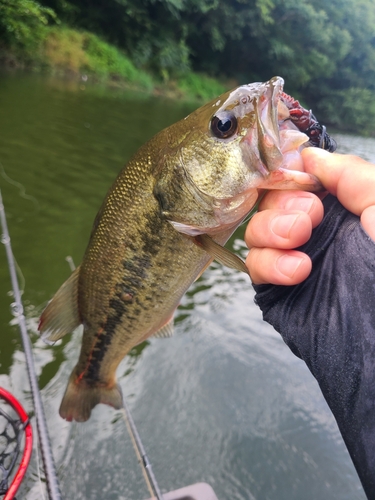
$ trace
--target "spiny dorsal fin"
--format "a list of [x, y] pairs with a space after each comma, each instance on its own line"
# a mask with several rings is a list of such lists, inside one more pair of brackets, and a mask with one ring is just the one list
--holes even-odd
[[47, 343], [52, 343], [62, 338], [65, 334], [70, 333], [78, 327], [81, 323], [78, 311], [78, 285], [79, 267], [78, 267], [63, 284], [56, 293], [43, 312], [41, 316], [38, 328], [41, 334], [42, 339]]
[[170, 320], [163, 326], [154, 334], [153, 333], [153, 337], [158, 338], [169, 338], [173, 336], [174, 332], [173, 315]]
[[245, 273], [249, 275], [249, 272], [243, 260], [239, 257], [226, 248], [222, 246], [216, 242], [210, 237], [206, 234], [203, 234], [196, 236], [192, 239], [198, 246], [202, 248], [208, 253], [216, 260], [220, 263], [230, 268], [232, 268]]

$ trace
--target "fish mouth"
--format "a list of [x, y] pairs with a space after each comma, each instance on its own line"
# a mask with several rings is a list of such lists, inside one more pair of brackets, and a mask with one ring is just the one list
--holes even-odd
[[255, 104], [255, 110], [256, 122], [254, 127], [250, 129], [244, 138], [241, 145], [246, 156], [246, 149], [251, 148], [258, 151], [258, 160], [257, 165], [253, 164], [262, 178], [266, 178], [271, 173], [283, 168], [290, 170], [296, 170], [303, 171], [303, 166], [300, 152], [304, 145], [308, 145], [309, 137], [298, 129], [291, 119], [290, 112], [283, 99], [285, 95], [283, 91], [284, 81], [282, 77], [275, 77], [264, 84], [264, 91], [257, 100]]

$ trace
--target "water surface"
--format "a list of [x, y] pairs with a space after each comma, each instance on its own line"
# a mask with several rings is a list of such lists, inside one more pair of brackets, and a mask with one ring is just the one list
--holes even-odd
[[[363, 500], [365, 496], [336, 425], [315, 381], [302, 361], [293, 356], [276, 332], [264, 322], [253, 300], [253, 293], [248, 277], [214, 264], [185, 295], [176, 318], [176, 334], [169, 340], [153, 339], [134, 350], [122, 363], [118, 371], [119, 379], [161, 488], [164, 492], [202, 481], [210, 483], [220, 500], [314, 500], [318, 499]], [[146, 95], [32, 76], [0, 75], [0, 180], [14, 252], [23, 277], [24, 300], [37, 370], [63, 496], [67, 499], [144, 500], [149, 496], [120, 412], [99, 404], [86, 424], [67, 423], [58, 416], [58, 408], [71, 370], [78, 357], [81, 335], [67, 336], [53, 347], [43, 344], [36, 333], [37, 320], [41, 310], [70, 272], [66, 259], [69, 254], [78, 265], [85, 249], [93, 220], [105, 194], [121, 167], [136, 149], [156, 132], [187, 114], [193, 106]], [[24, 357], [18, 331], [10, 313], [11, 289], [4, 251], [0, 251], [0, 319], [1, 325], [0, 384], [15, 394], [32, 415], [33, 410]], [[41, 469], [40, 455], [35, 447], [31, 466], [19, 498], [35, 500], [47, 497]], [[375, 162], [375, 140], [337, 134], [339, 151], [353, 153]], [[239, 253], [246, 254], [240, 227], [230, 243]]]

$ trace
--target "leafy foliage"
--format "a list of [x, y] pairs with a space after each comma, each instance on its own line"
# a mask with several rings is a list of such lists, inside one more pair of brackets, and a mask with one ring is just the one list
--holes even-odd
[[[194, 93], [205, 95], [203, 80], [191, 75], [193, 71], [216, 78], [230, 78], [240, 83], [268, 79], [276, 74], [285, 77], [287, 92], [293, 93], [329, 121], [338, 125], [349, 120], [357, 127], [365, 127], [369, 132], [374, 132], [375, 111], [369, 103], [375, 90], [375, 5], [373, 0], [268, 0], [105, 0], [39, 0], [43, 7], [32, 0], [0, 0], [0, 35], [5, 43], [29, 48], [44, 36], [46, 23], [57, 18], [72, 28], [97, 34], [100, 40], [107, 42], [123, 50], [138, 69], [150, 72], [165, 82], [177, 81], [181, 88], [195, 88]], [[93, 51], [89, 57], [100, 71], [110, 67], [112, 72], [128, 74], [131, 79], [132, 69], [122, 66], [114, 52], [93, 41], [86, 41], [86, 48]], [[349, 108], [358, 110], [350, 116]], [[358, 115], [367, 111], [366, 119]]]
[[46, 33], [45, 29], [49, 20], [56, 20], [56, 15], [52, 9], [42, 6], [33, 0], [0, 0], [0, 39], [9, 46], [30, 54], [36, 49]]
[[325, 119], [327, 123], [331, 124], [341, 129], [349, 131], [360, 131], [366, 135], [374, 132], [375, 103], [373, 90], [352, 87], [348, 89], [331, 92], [320, 101], [317, 108], [321, 117]]
[[55, 68], [67, 69], [73, 72], [82, 72], [105, 76], [118, 77], [125, 79], [126, 81], [148, 89], [152, 89], [152, 81], [150, 76], [143, 71], [137, 69], [131, 61], [120, 50], [104, 41], [94, 34], [87, 32], [82, 32], [66, 28], [55, 28], [49, 30], [45, 40], [43, 49], [45, 60]]
[[215, 79], [200, 74], [189, 72], [179, 78], [177, 82], [178, 88], [189, 95], [205, 100], [213, 99], [216, 96], [220, 95], [226, 90], [224, 86], [219, 82]]

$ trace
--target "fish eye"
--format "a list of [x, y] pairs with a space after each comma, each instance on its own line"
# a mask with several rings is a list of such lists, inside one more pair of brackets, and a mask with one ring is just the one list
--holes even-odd
[[213, 116], [211, 120], [211, 129], [214, 135], [218, 138], [227, 138], [232, 136], [236, 133], [238, 124], [236, 118], [233, 113], [234, 112], [228, 111], [223, 111]]

